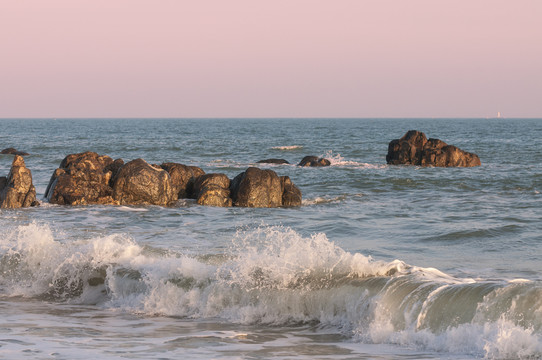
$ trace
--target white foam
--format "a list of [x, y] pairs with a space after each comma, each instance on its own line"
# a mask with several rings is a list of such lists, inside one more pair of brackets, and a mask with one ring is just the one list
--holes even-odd
[[294, 150], [301, 149], [304, 147], [301, 145], [289, 145], [285, 146], [275, 146], [270, 149], [278, 150], [289, 151]]

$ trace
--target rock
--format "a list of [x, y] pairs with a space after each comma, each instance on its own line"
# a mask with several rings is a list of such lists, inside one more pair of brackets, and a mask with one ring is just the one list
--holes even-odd
[[201, 168], [194, 166], [187, 166], [182, 164], [174, 163], [164, 163], [160, 165], [162, 169], [166, 170], [169, 174], [171, 179], [171, 184], [174, 192], [178, 198], [188, 198], [192, 197], [196, 198], [197, 194], [194, 195], [193, 185], [196, 178], [206, 173]]
[[93, 152], [85, 152], [77, 154], [71, 154], [65, 157], [62, 161], [59, 168], [55, 170], [50, 180], [45, 193], [45, 197], [53, 204], [66, 205], [109, 204], [118, 204], [112, 197], [113, 192], [111, 180], [113, 175], [113, 170], [118, 170], [119, 163], [123, 160], [114, 161], [108, 156], [101, 156]]
[[275, 172], [271, 170], [263, 170], [254, 167], [250, 167], [245, 172], [241, 173], [234, 178], [230, 186], [232, 198], [234, 206], [249, 207], [275, 207], [282, 206], [282, 196], [281, 181]]
[[281, 183], [282, 197], [282, 206], [287, 207], [300, 206], [302, 202], [302, 195], [300, 190], [296, 187], [288, 176], [281, 176], [280, 179]]
[[290, 164], [287, 160], [283, 159], [271, 158], [272, 159], [259, 160], [257, 163], [277, 164]]
[[19, 151], [14, 148], [7, 148], [0, 151], [0, 154], [7, 154], [25, 156], [30, 154], [22, 151]]
[[9, 175], [0, 179], [0, 208], [17, 208], [34, 206], [38, 206], [40, 204], [36, 199], [36, 192], [32, 180], [31, 172], [26, 166], [23, 157], [19, 155], [15, 155]]
[[297, 166], [308, 167], [319, 167], [330, 166], [330, 163], [331, 164], [329, 160], [324, 158], [319, 158], [315, 156], [305, 156], [300, 162]]
[[177, 195], [171, 185], [170, 177], [167, 171], [152, 166], [143, 159], [137, 159], [129, 162], [120, 168], [113, 185], [113, 199], [118, 203], [122, 205], [156, 205], [167, 206], [177, 200]]
[[219, 174], [215, 173], [213, 174], [207, 174], [199, 176], [194, 183], [194, 193], [197, 194], [197, 204], [203, 205], [225, 207], [232, 207], [232, 200], [230, 196], [230, 179], [224, 174]]
[[449, 167], [466, 167], [481, 166], [480, 158], [475, 154], [464, 151], [452, 145], [448, 145], [443, 141], [432, 138], [428, 140], [423, 132], [414, 130], [410, 130], [400, 139], [392, 140], [389, 144], [386, 159], [387, 163], [393, 165], [411, 165], [426, 166]]

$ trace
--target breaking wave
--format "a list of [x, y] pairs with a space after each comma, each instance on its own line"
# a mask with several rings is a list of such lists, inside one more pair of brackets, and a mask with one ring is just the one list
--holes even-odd
[[542, 357], [542, 283], [524, 280], [481, 280], [454, 278], [436, 269], [416, 267], [397, 260], [391, 262], [379, 261], [359, 253], [348, 253], [321, 234], [304, 237], [288, 227], [262, 227], [238, 232], [226, 253], [190, 256], [140, 245], [126, 235], [111, 235], [82, 240], [58, 241], [48, 225], [32, 223], [3, 231], [0, 247], [0, 296], [5, 297], [20, 296], [51, 301], [90, 304], [138, 313], [196, 318], [219, 317], [235, 323], [276, 325], [287, 326], [292, 324], [309, 323], [333, 328], [359, 342], [397, 344], [410, 347], [493, 358]]

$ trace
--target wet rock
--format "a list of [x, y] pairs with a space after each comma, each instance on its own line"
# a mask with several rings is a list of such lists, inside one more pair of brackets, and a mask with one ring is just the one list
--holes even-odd
[[282, 199], [282, 206], [287, 207], [301, 206], [302, 202], [302, 195], [300, 190], [297, 186], [296, 187], [288, 176], [281, 176], [280, 179], [281, 183]]
[[178, 199], [172, 186], [168, 172], [161, 168], [157, 168], [152, 166], [143, 159], [137, 159], [129, 162], [120, 168], [113, 185], [113, 199], [118, 203], [122, 205], [157, 205], [166, 206], [171, 204]]
[[270, 159], [260, 160], [257, 163], [277, 164], [290, 164], [287, 160], [283, 159], [271, 158]]
[[187, 166], [182, 164], [174, 163], [161, 163], [161, 168], [165, 170], [169, 173], [171, 180], [171, 185], [175, 194], [177, 194], [178, 199], [184, 198], [188, 198], [195, 197], [193, 187], [195, 179], [205, 173], [201, 168], [194, 166]]
[[85, 153], [71, 154], [63, 159], [58, 169], [55, 170], [46, 189], [45, 196], [50, 203], [62, 205], [112, 204], [118, 203], [112, 197], [113, 191], [111, 184], [113, 173], [120, 161], [116, 159], [116, 163], [108, 156], [101, 156], [93, 152], [83, 152]]
[[19, 155], [15, 155], [10, 172], [8, 176], [0, 178], [0, 208], [17, 208], [34, 206], [38, 206], [40, 204], [36, 199], [36, 193], [34, 185], [33, 186], [31, 171], [26, 166], [23, 157]]
[[306, 167], [319, 167], [330, 166], [330, 163], [331, 164], [329, 160], [324, 158], [319, 158], [316, 156], [305, 156], [300, 162], [297, 166]]
[[250, 167], [244, 172], [238, 175], [233, 179], [230, 187], [234, 206], [249, 207], [277, 207], [282, 206], [282, 192], [280, 179], [274, 171], [270, 170], [263, 170], [254, 167]]
[[466, 167], [481, 166], [480, 158], [475, 154], [464, 151], [452, 145], [448, 145], [443, 141], [432, 138], [428, 140], [423, 132], [414, 130], [410, 130], [400, 139], [395, 139], [390, 142], [388, 148], [388, 153], [386, 157], [387, 163], [393, 165], [412, 165], [425, 166], [448, 167]]
[[197, 194], [197, 203], [201, 205], [224, 207], [228, 207], [232, 206], [232, 200], [230, 196], [230, 179], [224, 174], [212, 173], [214, 174], [207, 174], [199, 176], [194, 183], [194, 193]]
[[0, 151], [0, 154], [7, 154], [25, 156], [30, 154], [22, 151], [19, 151], [14, 148], [7, 148]]

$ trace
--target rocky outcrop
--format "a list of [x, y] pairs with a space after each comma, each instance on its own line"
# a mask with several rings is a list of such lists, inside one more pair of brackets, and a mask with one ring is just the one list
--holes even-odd
[[438, 139], [427, 139], [425, 133], [414, 130], [409, 130], [402, 138], [393, 140], [389, 144], [386, 159], [387, 163], [393, 165], [412, 165], [425, 166], [448, 167], [466, 167], [481, 166], [480, 158], [475, 154], [464, 151], [452, 145], [449, 145]]
[[232, 200], [230, 196], [230, 179], [224, 174], [212, 173], [214, 174], [207, 174], [199, 176], [194, 183], [194, 193], [198, 204], [202, 205], [222, 207], [228, 207], [232, 206]]
[[7, 154], [24, 156], [29, 155], [28, 153], [21, 151], [19, 151], [14, 148], [7, 148], [0, 151], [0, 154]]
[[0, 177], [0, 208], [17, 208], [34, 206], [38, 206], [40, 204], [36, 199], [36, 193], [34, 185], [33, 186], [31, 171], [26, 166], [23, 157], [19, 155], [15, 155], [9, 175], [6, 177]]
[[142, 159], [137, 159], [129, 162], [120, 168], [113, 185], [113, 198], [118, 204], [125, 205], [157, 205], [166, 206], [171, 204], [178, 199], [171, 184], [170, 177], [167, 171], [161, 168], [154, 167]]
[[271, 158], [270, 159], [260, 160], [256, 163], [276, 164], [290, 164], [287, 160], [283, 159]]
[[179, 199], [184, 198], [189, 198], [194, 197], [194, 193], [193, 186], [195, 179], [205, 173], [201, 168], [194, 166], [187, 166], [182, 164], [174, 163], [164, 163], [159, 166], [169, 173], [173, 190]]
[[297, 166], [306, 167], [319, 167], [330, 166], [330, 163], [331, 164], [329, 160], [324, 158], [319, 158], [316, 156], [305, 156], [300, 162]]
[[86, 152], [77, 154], [70, 154], [63, 159], [59, 167], [53, 174], [46, 189], [45, 196], [50, 203], [62, 205], [114, 204], [118, 203], [113, 198], [112, 180], [114, 172], [118, 172], [119, 167], [122, 166], [118, 160], [114, 161], [108, 156], [101, 156], [93, 152]]

